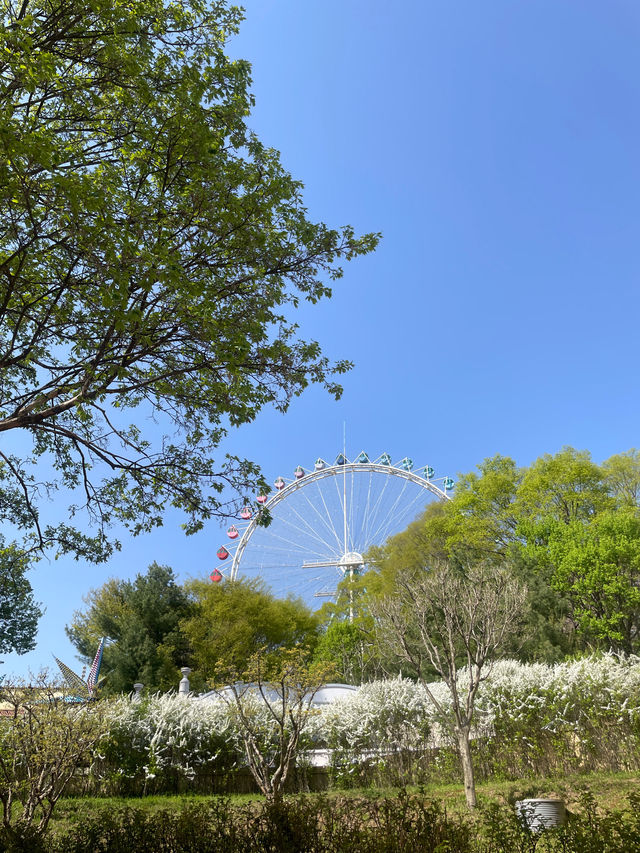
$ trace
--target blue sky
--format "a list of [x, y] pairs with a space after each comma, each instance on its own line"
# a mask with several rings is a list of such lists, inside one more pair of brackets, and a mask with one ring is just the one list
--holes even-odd
[[[270, 411], [230, 436], [225, 449], [259, 461], [270, 478], [339, 451], [346, 421], [348, 455], [390, 453], [433, 465], [443, 475], [469, 470], [484, 458], [500, 452], [524, 464], [567, 445], [590, 450], [596, 461], [638, 445], [638, 365], [640, 178], [639, 57], [640, 7], [630, 0], [537, 0], [533, 3], [415, 0], [392, 4], [378, 0], [252, 0], [246, 3], [246, 21], [228, 51], [252, 62], [256, 108], [249, 122], [265, 142], [280, 150], [286, 167], [305, 184], [310, 217], [335, 226], [350, 223], [359, 231], [383, 231], [384, 238], [376, 254], [349, 264], [329, 303], [300, 310], [302, 334], [322, 341], [328, 355], [353, 359], [356, 368], [344, 379], [344, 398], [337, 404], [317, 388], [295, 401], [286, 417]], [[123, 551], [107, 566], [96, 567], [63, 560], [39, 564], [31, 577], [37, 595], [47, 607], [35, 653], [5, 657], [5, 670], [22, 673], [51, 663], [51, 651], [71, 663], [74, 653], [62, 630], [84, 593], [110, 576], [132, 577], [154, 559], [172, 565], [181, 577], [208, 573], [222, 534], [216, 525], [186, 541], [170, 515], [165, 528], [146, 538], [123, 541]]]

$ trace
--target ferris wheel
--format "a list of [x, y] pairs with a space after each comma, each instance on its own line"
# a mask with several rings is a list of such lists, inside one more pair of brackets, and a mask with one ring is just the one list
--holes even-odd
[[311, 468], [297, 466], [292, 478], [276, 477], [272, 494], [258, 496], [254, 507], [246, 505], [240, 512], [240, 520], [227, 529], [227, 542], [216, 551], [221, 564], [210, 575], [212, 581], [261, 578], [276, 596], [283, 597], [292, 594], [300, 597], [312, 608], [320, 607], [322, 600], [335, 598], [340, 580], [365, 570], [365, 553], [373, 546], [383, 544], [388, 537], [403, 530], [434, 500], [447, 501], [455, 482], [449, 477], [436, 477], [434, 469], [428, 465], [416, 468], [408, 456], [395, 464], [386, 452], [373, 460], [364, 451], [351, 461], [341, 452], [332, 464], [319, 457]]

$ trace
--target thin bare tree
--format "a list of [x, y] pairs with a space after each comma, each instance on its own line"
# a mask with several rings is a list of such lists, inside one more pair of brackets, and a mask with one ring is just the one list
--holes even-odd
[[107, 734], [106, 707], [102, 702], [87, 702], [68, 701], [65, 688], [50, 681], [45, 670], [30, 685], [6, 679], [0, 687], [0, 700], [3, 704], [5, 716], [0, 722], [0, 820], [5, 830], [13, 828], [23, 832], [30, 831], [41, 836], [46, 830], [55, 807], [77, 769], [91, 765], [99, 740]]
[[259, 652], [252, 657], [240, 683], [230, 678], [226, 686], [218, 690], [219, 695], [233, 710], [237, 736], [250, 770], [262, 794], [270, 801], [279, 801], [282, 797], [287, 780], [301, 750], [303, 736], [315, 711], [313, 700], [318, 690], [331, 679], [334, 669], [331, 664], [311, 661], [309, 652], [302, 647], [281, 649], [276, 653]]
[[[475, 703], [480, 683], [488, 677], [492, 662], [518, 629], [526, 609], [526, 589], [512, 576], [507, 565], [493, 561], [470, 562], [456, 567], [449, 560], [439, 560], [423, 570], [397, 573], [395, 592], [373, 602], [372, 610], [380, 640], [388, 645], [398, 658], [411, 664], [430, 698], [457, 743], [462, 767], [467, 804], [471, 809], [476, 806], [475, 784], [470, 741]], [[452, 702], [451, 712], [444, 708], [429, 684], [435, 670], [449, 688]]]

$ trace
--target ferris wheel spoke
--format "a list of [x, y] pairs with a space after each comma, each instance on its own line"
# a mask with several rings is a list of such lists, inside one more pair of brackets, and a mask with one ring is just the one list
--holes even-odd
[[288, 549], [290, 554], [292, 547], [294, 551], [299, 551], [304, 554], [304, 550], [300, 548], [299, 542], [293, 539], [288, 538], [281, 534], [277, 534], [273, 531], [272, 534], [273, 538], [279, 542], [286, 543], [289, 547]]
[[370, 528], [375, 524], [380, 506], [384, 500], [389, 483], [389, 478], [386, 479], [383, 487], [379, 492], [377, 499], [374, 500], [372, 496], [374, 477], [374, 473], [371, 471], [367, 483], [367, 489], [365, 507], [361, 522], [361, 532], [362, 541], [368, 545], [363, 549], [366, 550], [371, 541], [371, 535]]
[[245, 571], [256, 570], [263, 570], [267, 569], [272, 570], [276, 570], [284, 572], [300, 571], [300, 563], [298, 562], [286, 564], [279, 561], [271, 563], [266, 563], [262, 561], [258, 564], [245, 566]]
[[[296, 565], [300, 565], [300, 560], [304, 560], [306, 555], [309, 553], [308, 549], [304, 549], [290, 545], [277, 545], [275, 543], [262, 546], [260, 552], [270, 559], [274, 560], [279, 559], [283, 565], [294, 564], [291, 562], [296, 554]], [[262, 561], [255, 559], [250, 561], [245, 559], [244, 563], [246, 564], [250, 562], [254, 565]]]
[[365, 542], [367, 541], [367, 535], [369, 522], [371, 515], [370, 510], [371, 492], [373, 477], [373, 473], [370, 473], [368, 480], [367, 496], [365, 506], [364, 516], [362, 522], [362, 537]]
[[[342, 543], [333, 521], [334, 513], [332, 514], [329, 509], [326, 501], [324, 491], [318, 488], [319, 495], [326, 515], [326, 521], [323, 520], [326, 525], [335, 539], [339, 553], [342, 549]], [[318, 516], [323, 518], [317, 509], [311, 502], [308, 496], [304, 496], [315, 511]]]
[[331, 514], [323, 501], [323, 507], [325, 510], [325, 516], [318, 507], [309, 497], [310, 496], [303, 491], [299, 493], [300, 500], [304, 500], [312, 515], [320, 524], [322, 533], [318, 530], [309, 521], [309, 525], [316, 535], [320, 537], [331, 554], [334, 550], [334, 546], [324, 538], [325, 534], [329, 536], [330, 541], [336, 536], [335, 529], [331, 520]]
[[377, 525], [377, 520], [380, 509], [380, 507], [383, 503], [385, 495], [390, 483], [391, 477], [387, 477], [381, 490], [375, 502], [369, 517], [366, 521], [366, 533], [365, 537], [367, 542], [373, 543], [375, 540], [371, 532], [373, 527]]
[[385, 516], [381, 519], [376, 528], [372, 532], [372, 538], [375, 540], [382, 540], [384, 537], [384, 531], [388, 529], [390, 524], [397, 512], [398, 507], [401, 503], [406, 487], [406, 483], [395, 499], [393, 503], [389, 508]]
[[332, 593], [329, 597], [334, 597], [336, 589], [343, 575], [328, 575], [318, 575], [311, 577], [303, 587], [308, 595], [310, 591], [315, 598], [324, 597], [328, 591]]
[[[336, 477], [335, 482], [338, 502], [340, 509], [340, 520], [343, 525], [346, 512], [345, 505], [345, 498], [340, 489], [340, 485], [338, 482], [338, 477]], [[343, 531], [342, 538], [338, 537], [339, 548], [344, 551], [346, 544]], [[345, 474], [344, 469], [341, 473], [343, 479]]]
[[[308, 505], [319, 518], [327, 532], [339, 543], [334, 525], [328, 523], [327, 518], [330, 522], [331, 517], [325, 501], [323, 502], [326, 513], [326, 518], [321, 514], [310, 500], [308, 495], [303, 495]], [[327, 553], [333, 553], [335, 547], [329, 542], [308, 522], [301, 515], [293, 506], [292, 511], [305, 525], [314, 537], [318, 539], [327, 549]]]
[[[301, 537], [302, 542], [319, 544], [324, 552], [328, 554], [333, 553], [333, 548], [329, 542], [318, 533], [302, 516], [298, 511], [292, 508], [292, 513], [300, 520], [301, 524], [296, 524], [291, 518], [282, 518], [282, 524], [291, 529], [294, 533], [298, 533]], [[304, 545], [301, 547], [308, 547], [308, 545]]]
[[346, 550], [352, 552], [357, 550], [355, 544], [357, 540], [355, 529], [355, 520], [354, 515], [356, 504], [354, 497], [355, 474], [352, 471], [350, 479], [350, 491], [349, 514], [347, 528], [347, 532], [348, 546]]
[[300, 570], [287, 576], [279, 574], [277, 578], [271, 580], [271, 586], [280, 589], [290, 588], [295, 584], [295, 594], [302, 598], [312, 596], [319, 591], [325, 589], [336, 589], [340, 578], [315, 573], [311, 574], [303, 574]]
[[386, 515], [373, 533], [373, 538], [377, 540], [378, 539], [386, 538], [384, 535], [384, 531], [388, 529], [391, 522], [397, 511], [398, 506], [401, 502], [403, 496], [408, 484], [408, 481], [404, 481], [402, 489], [396, 498], [393, 504], [388, 511]]
[[[405, 527], [413, 521], [417, 513], [418, 508], [424, 498], [424, 495], [417, 495], [408, 503], [403, 508], [403, 513], [404, 525]], [[393, 534], [394, 518], [389, 518], [386, 528], [382, 528], [379, 533], [379, 537], [382, 541], [386, 541], [389, 536]]]

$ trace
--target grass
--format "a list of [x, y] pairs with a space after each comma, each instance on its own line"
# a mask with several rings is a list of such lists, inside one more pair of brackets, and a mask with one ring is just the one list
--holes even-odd
[[[485, 782], [476, 786], [479, 805], [491, 802], [509, 802], [529, 797], [558, 797], [564, 800], [570, 811], [575, 807], [579, 794], [586, 789], [592, 791], [600, 807], [610, 810], [620, 808], [624, 805], [627, 795], [640, 789], [640, 775], [636, 771], [627, 773], [605, 774], [598, 773], [568, 775], [553, 777], [534, 777], [518, 780]], [[466, 804], [462, 786], [450, 785], [427, 786], [423, 789], [428, 797], [444, 804], [449, 811], [466, 811]]]

